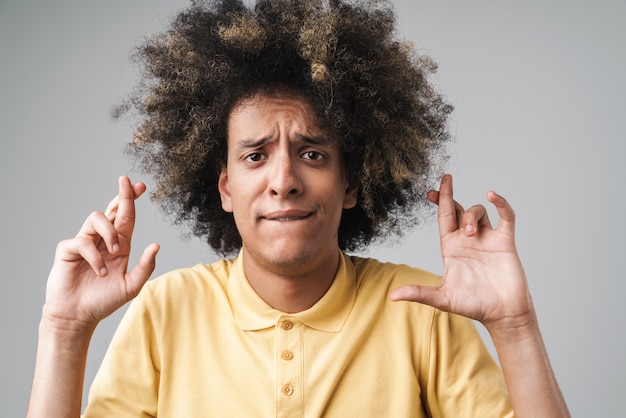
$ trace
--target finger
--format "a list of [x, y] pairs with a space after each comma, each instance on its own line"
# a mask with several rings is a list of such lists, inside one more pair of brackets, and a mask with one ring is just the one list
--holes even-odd
[[446, 296], [440, 289], [441, 287], [412, 285], [406, 285], [393, 290], [390, 295], [391, 300], [396, 301], [408, 301], [417, 302], [429, 305], [442, 310], [449, 310], [448, 306], [449, 304]]
[[453, 191], [452, 176], [447, 174], [443, 176], [441, 182], [437, 200], [438, 208], [438, 218], [440, 234], [442, 236], [457, 230], [464, 211], [461, 205], [454, 201], [453, 196]]
[[56, 252], [56, 261], [73, 262], [83, 260], [90, 266], [96, 275], [103, 277], [108, 275], [108, 270], [101, 254], [92, 240], [84, 236], [62, 241], [58, 244]]
[[[427, 194], [426, 198], [432, 203], [436, 205], [438, 205], [439, 199], [439, 192], [434, 190], [430, 190]], [[465, 211], [462, 205], [461, 205], [455, 200], [454, 199], [454, 204], [457, 215], [457, 223], [460, 224], [464, 211]]]
[[135, 193], [135, 199], [139, 198], [145, 192], [147, 188], [145, 184], [142, 182], [137, 182], [132, 185], [134, 193]]
[[488, 216], [486, 209], [483, 205], [475, 205], [465, 211], [463, 215], [463, 219], [461, 224], [464, 231], [467, 236], [472, 236], [477, 233], [479, 228], [487, 228], [491, 229], [491, 223]]
[[[119, 204], [119, 193], [111, 201], [108, 205], [104, 213], [110, 220], [112, 222], [114, 221], [118, 210]], [[145, 184], [141, 183], [136, 183], [132, 185], [136, 200], [139, 197], [145, 192], [146, 189]]]
[[439, 192], [434, 190], [430, 190], [427, 194], [427, 200], [436, 205], [438, 205], [439, 199]]
[[104, 214], [112, 223], [115, 219], [116, 214], [118, 209], [119, 201], [119, 195], [116, 195], [111, 201], [106, 208]]
[[117, 211], [115, 216], [114, 225], [120, 236], [124, 238], [127, 242], [130, 242], [135, 223], [135, 199], [139, 197], [145, 190], [145, 186], [143, 183], [139, 183], [132, 185], [129, 178], [126, 176], [119, 177], [119, 187]]
[[109, 219], [104, 213], [95, 211], [86, 219], [76, 237], [89, 237], [95, 246], [102, 240], [105, 244], [108, 251], [113, 254], [120, 252], [120, 247], [118, 233]]
[[127, 277], [128, 287], [128, 291], [133, 297], [137, 295], [154, 270], [156, 263], [156, 256], [160, 248], [158, 244], [155, 243], [150, 245], [145, 249], [140, 258], [137, 265], [129, 272]]
[[509, 235], [514, 235], [515, 229], [515, 213], [513, 209], [506, 199], [494, 192], [491, 191], [487, 193], [487, 197], [488, 201], [496, 207], [499, 217], [498, 225], [497, 229], [502, 232]]

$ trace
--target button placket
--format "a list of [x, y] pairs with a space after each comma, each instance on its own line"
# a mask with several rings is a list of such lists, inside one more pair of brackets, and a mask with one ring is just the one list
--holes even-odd
[[276, 370], [276, 395], [277, 417], [291, 417], [301, 415], [301, 410], [303, 403], [303, 383], [302, 366], [303, 360], [301, 354], [302, 325], [296, 318], [287, 316], [279, 319], [276, 325], [275, 330], [276, 336], [275, 340]]

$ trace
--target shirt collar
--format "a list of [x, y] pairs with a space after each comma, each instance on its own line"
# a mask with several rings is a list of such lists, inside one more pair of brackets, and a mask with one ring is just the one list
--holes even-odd
[[341, 252], [339, 259], [339, 264], [336, 275], [329, 289], [319, 301], [307, 310], [293, 314], [288, 314], [272, 308], [256, 293], [248, 281], [243, 268], [242, 254], [241, 251], [234, 261], [228, 280], [228, 295], [236, 323], [244, 330], [260, 330], [274, 326], [280, 318], [287, 315], [300, 321], [308, 326], [321, 331], [330, 332], [339, 332], [350, 314], [356, 298], [356, 278], [355, 269], [350, 258]]

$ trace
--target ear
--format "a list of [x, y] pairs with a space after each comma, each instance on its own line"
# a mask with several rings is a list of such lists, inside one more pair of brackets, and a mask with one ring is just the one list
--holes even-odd
[[226, 167], [222, 165], [219, 176], [218, 181], [218, 188], [220, 195], [223, 211], [233, 213], [232, 200], [230, 190], [227, 171]]
[[359, 186], [356, 182], [353, 184], [348, 183], [345, 192], [343, 205], [343, 209], [350, 209], [356, 207], [357, 201]]

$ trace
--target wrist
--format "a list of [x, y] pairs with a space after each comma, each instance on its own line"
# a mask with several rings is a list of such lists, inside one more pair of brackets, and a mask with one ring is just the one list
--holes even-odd
[[87, 347], [95, 330], [97, 323], [73, 319], [64, 318], [53, 314], [44, 306], [39, 326], [39, 335], [41, 339], [44, 339], [58, 348], [74, 351], [80, 350]]
[[497, 339], [503, 342], [514, 342], [538, 335], [539, 329], [538, 320], [531, 295], [527, 291], [525, 294], [502, 303], [503, 309], [489, 321], [481, 321], [494, 341]]
[[484, 325], [494, 342], [494, 344], [502, 343], [503, 344], [516, 344], [529, 339], [541, 338], [537, 316], [534, 310], [530, 311], [522, 315], [509, 318], [505, 318], [495, 322], [489, 323]]

